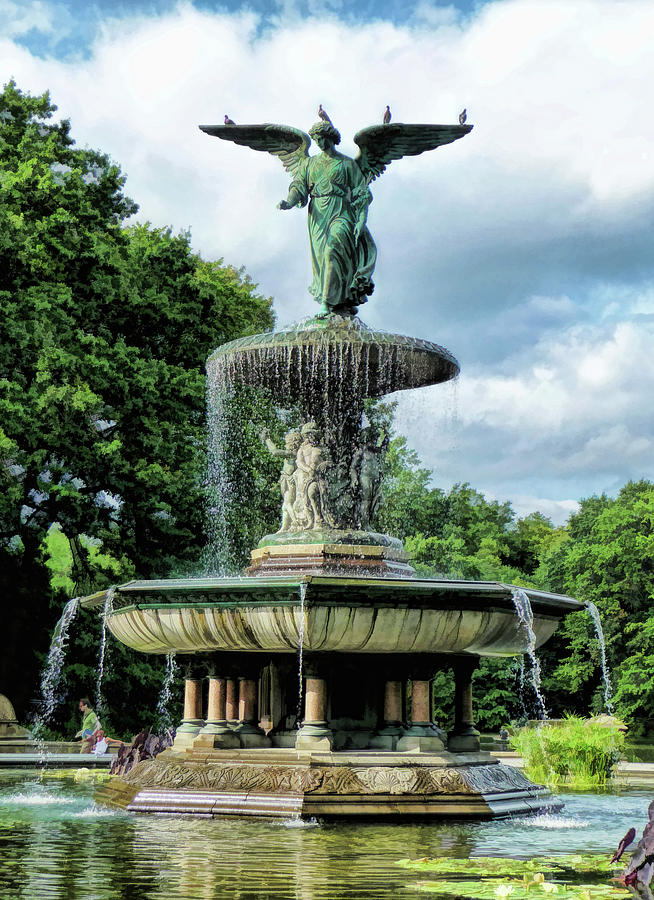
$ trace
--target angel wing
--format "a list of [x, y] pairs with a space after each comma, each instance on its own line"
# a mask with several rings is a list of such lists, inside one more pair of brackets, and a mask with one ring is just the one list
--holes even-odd
[[309, 135], [299, 129], [289, 126], [273, 124], [256, 124], [254, 125], [199, 125], [200, 129], [207, 134], [261, 151], [265, 151], [279, 158], [287, 172], [294, 175], [304, 158], [308, 156], [308, 149], [311, 143]]
[[392, 161], [406, 156], [417, 155], [462, 138], [472, 130], [472, 125], [440, 125], [395, 123], [372, 126], [361, 130], [355, 135], [354, 141], [361, 148], [356, 160], [368, 184], [384, 172], [387, 165]]

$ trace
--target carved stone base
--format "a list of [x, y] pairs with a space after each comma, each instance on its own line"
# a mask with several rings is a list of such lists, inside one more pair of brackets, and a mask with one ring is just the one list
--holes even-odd
[[409, 563], [409, 556], [400, 541], [390, 536], [374, 532], [328, 529], [323, 531], [288, 532], [265, 536], [251, 553], [251, 564], [246, 570], [246, 575], [257, 576], [285, 573], [337, 575], [364, 574], [381, 576], [390, 575], [408, 577], [415, 575], [415, 571]]
[[407, 561], [407, 556], [404, 552], [376, 546], [356, 545], [342, 545], [330, 543], [301, 544], [293, 544], [255, 549], [251, 554], [251, 564], [246, 570], [246, 574], [252, 576], [265, 576], [283, 573], [338, 575], [364, 574], [381, 577], [390, 575], [408, 577], [414, 576], [415, 571]]
[[101, 787], [96, 799], [106, 805], [138, 812], [295, 817], [302, 818], [416, 816], [487, 818], [562, 808], [546, 788], [533, 784], [517, 769], [501, 765], [487, 753], [464, 754], [414, 754], [361, 752], [351, 753], [288, 750], [194, 751], [178, 752], [172, 749], [151, 760], [140, 762], [125, 776], [115, 776]]

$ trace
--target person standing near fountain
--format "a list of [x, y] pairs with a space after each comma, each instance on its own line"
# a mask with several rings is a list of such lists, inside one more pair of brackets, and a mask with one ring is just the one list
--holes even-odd
[[97, 716], [91, 707], [90, 702], [88, 698], [81, 698], [78, 707], [82, 715], [82, 728], [76, 733], [75, 738], [82, 741], [81, 753], [91, 753], [101, 731], [101, 725]]

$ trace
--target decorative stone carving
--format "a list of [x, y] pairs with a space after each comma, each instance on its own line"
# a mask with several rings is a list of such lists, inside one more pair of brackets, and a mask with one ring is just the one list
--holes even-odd
[[301, 433], [303, 440], [298, 449], [296, 457], [296, 471], [294, 477], [296, 481], [296, 498], [294, 506], [294, 513], [299, 530], [315, 530], [328, 526], [334, 527], [336, 523], [329, 508], [328, 499], [328, 489], [329, 471], [334, 465], [329, 449], [322, 443], [320, 430], [314, 422], [309, 422], [302, 426]]
[[460, 770], [470, 788], [471, 792], [485, 793], [489, 792], [532, 789], [542, 787], [529, 781], [521, 771], [511, 766], [491, 765], [465, 767]]
[[392, 794], [398, 794], [413, 793], [417, 780], [417, 771], [412, 769], [381, 767], [370, 767], [353, 770], [363, 786], [373, 793]]
[[356, 501], [355, 505], [357, 524], [364, 529], [369, 528], [381, 501], [381, 485], [383, 470], [383, 460], [389, 441], [389, 435], [382, 436], [374, 426], [369, 426], [361, 430], [362, 441], [354, 454], [350, 468], [351, 487]]
[[282, 496], [282, 518], [280, 527], [277, 533], [284, 533], [295, 529], [298, 524], [297, 516], [295, 510], [295, 504], [297, 499], [296, 458], [298, 450], [302, 442], [302, 436], [298, 430], [290, 430], [285, 436], [285, 449], [278, 448], [270, 438], [268, 430], [264, 429], [261, 433], [261, 437], [272, 456], [280, 457], [284, 459], [279, 482]]
[[218, 764], [176, 763], [154, 760], [149, 760], [138, 764], [123, 778], [126, 783], [138, 785], [142, 788], [161, 787], [181, 789], [206, 789], [218, 791], [254, 791], [275, 793], [281, 791], [303, 793], [317, 790], [321, 785], [324, 773], [322, 769], [297, 766], [261, 766], [232, 763]]

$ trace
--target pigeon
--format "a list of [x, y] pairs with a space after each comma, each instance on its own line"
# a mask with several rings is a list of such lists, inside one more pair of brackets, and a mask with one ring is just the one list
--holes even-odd
[[389, 105], [387, 105], [385, 111], [383, 115], [383, 124], [389, 124], [391, 120], [391, 113]]
[[224, 125], [229, 126], [234, 126], [235, 122], [226, 114], [225, 113], [224, 120]]
[[467, 110], [464, 108], [462, 112], [459, 115], [459, 124], [462, 125], [466, 123], [467, 117]]
[[323, 108], [321, 103], [318, 109], [318, 115], [320, 119], [330, 124], [333, 124], [327, 112]]

